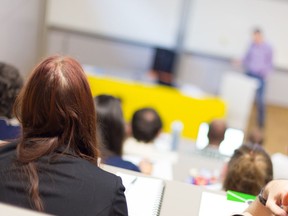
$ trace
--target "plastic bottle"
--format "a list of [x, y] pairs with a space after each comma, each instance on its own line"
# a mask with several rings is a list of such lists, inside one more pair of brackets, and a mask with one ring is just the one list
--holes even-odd
[[181, 137], [182, 132], [183, 128], [184, 127], [182, 122], [177, 120], [177, 121], [172, 122], [171, 125], [171, 138], [172, 136], [171, 143], [171, 149], [172, 151], [176, 151], [178, 148]]

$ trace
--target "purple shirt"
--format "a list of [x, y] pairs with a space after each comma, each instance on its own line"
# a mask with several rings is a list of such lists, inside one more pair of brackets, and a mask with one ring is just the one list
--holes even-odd
[[264, 78], [271, 72], [272, 68], [272, 60], [273, 54], [272, 49], [268, 44], [264, 42], [260, 44], [252, 43], [249, 48], [245, 56], [244, 61], [244, 66], [246, 71], [256, 75], [258, 75]]

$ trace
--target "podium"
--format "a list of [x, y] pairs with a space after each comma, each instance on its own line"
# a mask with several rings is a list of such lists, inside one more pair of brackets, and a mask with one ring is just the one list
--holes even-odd
[[240, 129], [245, 131], [248, 121], [254, 100], [256, 91], [259, 85], [258, 81], [254, 78], [249, 77], [244, 74], [240, 74], [236, 72], [227, 72], [224, 76], [222, 80], [219, 96], [226, 102], [227, 108], [227, 123], [230, 127]]

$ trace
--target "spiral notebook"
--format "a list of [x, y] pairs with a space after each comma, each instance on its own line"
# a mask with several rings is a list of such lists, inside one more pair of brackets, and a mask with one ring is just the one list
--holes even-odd
[[147, 177], [142, 177], [128, 174], [120, 173], [115, 173], [122, 178], [123, 185], [126, 187], [125, 194], [127, 202], [129, 216], [156, 216], [160, 215], [161, 206], [165, 185], [164, 180]]

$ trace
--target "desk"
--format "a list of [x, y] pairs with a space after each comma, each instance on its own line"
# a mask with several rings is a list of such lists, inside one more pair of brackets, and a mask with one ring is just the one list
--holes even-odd
[[163, 86], [148, 84], [144, 84], [139, 82], [135, 82], [108, 77], [88, 75], [88, 79], [90, 84], [93, 96], [101, 94], [109, 94], [121, 98], [125, 121], [129, 122], [133, 114], [137, 109], [145, 107], [154, 107], [160, 114], [164, 124], [164, 131], [169, 132], [171, 123], [176, 120], [181, 120], [184, 124], [183, 136], [185, 137], [196, 138], [199, 126], [203, 122], [208, 122], [216, 118], [224, 118], [226, 110], [224, 102], [219, 98], [215, 97], [195, 98], [183, 95], [181, 92], [174, 88]]
[[[2, 203], [0, 203], [0, 211], [1, 215], [10, 216], [48, 216], [50, 215], [39, 212], [34, 211], [22, 208], [15, 206], [10, 205]], [[52, 216], [51, 214], [50, 216]]]
[[203, 155], [199, 154], [196, 153], [197, 149], [196, 148], [195, 143], [193, 140], [185, 139], [181, 139], [179, 144], [178, 151], [178, 162], [173, 164], [173, 180], [181, 181], [182, 182], [186, 180], [189, 175], [189, 171], [193, 168], [199, 170], [203, 169], [212, 171], [219, 172], [218, 174], [221, 175], [223, 170], [224, 165], [229, 161], [229, 158], [213, 158]]
[[[165, 181], [165, 187], [163, 199], [160, 214], [160, 216], [172, 216], [179, 215], [184, 216], [188, 215], [195, 216], [199, 214], [199, 210], [201, 199], [201, 195], [203, 191], [207, 191], [212, 193], [223, 194], [225, 195], [225, 192], [219, 192], [211, 191], [200, 186], [196, 186], [184, 183], [173, 181]], [[113, 173], [120, 172], [130, 174], [137, 176], [146, 176], [143, 174], [110, 166], [106, 165], [101, 165], [103, 169], [109, 172]]]

